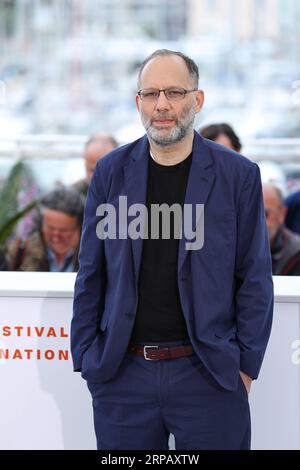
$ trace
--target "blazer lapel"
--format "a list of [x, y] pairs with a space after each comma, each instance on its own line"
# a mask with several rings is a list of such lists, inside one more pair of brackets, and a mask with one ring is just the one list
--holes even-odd
[[[149, 145], [147, 136], [145, 135], [138, 143], [129, 156], [129, 163], [124, 169], [125, 194], [127, 197], [127, 202], [128, 208], [134, 204], [138, 203], [146, 206], [147, 187], [148, 177], [148, 167]], [[134, 240], [131, 239], [134, 267], [136, 279], [138, 279], [138, 275], [140, 266], [143, 242], [142, 238]]]
[[[204, 144], [201, 136], [196, 131], [194, 136], [192, 161], [188, 181], [185, 198], [185, 204], [190, 204], [193, 209], [193, 215], [195, 211], [196, 204], [205, 204], [214, 183], [215, 176], [213, 160], [209, 151]], [[149, 144], [146, 134], [138, 143], [129, 156], [129, 163], [124, 169], [124, 182], [128, 208], [134, 204], [138, 203], [146, 206], [148, 175], [148, 166]], [[135, 274], [137, 280], [140, 266], [143, 243], [142, 237], [131, 241]], [[189, 252], [186, 248], [186, 244], [191, 242], [182, 229], [182, 236], [179, 245], [178, 268], [179, 272], [182, 267], [186, 257]], [[197, 230], [197, 225], [199, 221], [199, 217], [194, 220], [193, 227], [193, 231]]]
[[[195, 218], [196, 210], [196, 204], [201, 204], [205, 205], [213, 185], [215, 178], [214, 163], [211, 154], [203, 142], [203, 138], [195, 131], [192, 153], [192, 159], [185, 198], [185, 204], [191, 205], [193, 213], [193, 222], [192, 227], [194, 233], [197, 229], [197, 226], [201, 220], [201, 213]], [[178, 271], [180, 271], [189, 252], [186, 248], [186, 244], [192, 242], [186, 236], [184, 230], [182, 230], [182, 236], [179, 245], [178, 267]]]

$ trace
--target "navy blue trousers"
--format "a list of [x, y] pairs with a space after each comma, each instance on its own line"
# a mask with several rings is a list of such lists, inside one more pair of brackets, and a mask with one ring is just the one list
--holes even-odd
[[174, 434], [176, 450], [246, 450], [250, 448], [250, 419], [248, 394], [240, 377], [237, 391], [229, 391], [222, 388], [208, 372], [196, 355], [175, 359], [155, 361], [147, 361], [143, 357], [127, 353], [117, 374], [111, 381], [104, 383], [87, 382], [93, 401], [94, 423], [98, 450], [168, 450], [169, 435]]

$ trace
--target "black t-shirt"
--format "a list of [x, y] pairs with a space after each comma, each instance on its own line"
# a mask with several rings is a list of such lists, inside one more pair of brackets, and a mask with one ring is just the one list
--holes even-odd
[[148, 222], [148, 239], [143, 239], [143, 248], [138, 288], [139, 292], [139, 299], [135, 323], [131, 340], [135, 342], [188, 340], [188, 334], [185, 319], [183, 315], [180, 299], [177, 278], [177, 270], [179, 239], [174, 237], [174, 230], [179, 230], [174, 227], [174, 217], [170, 216], [170, 239], [162, 239], [162, 226], [160, 217], [159, 232], [159, 239], [151, 238], [151, 217], [151, 204], [167, 204], [171, 206], [176, 203], [183, 207], [192, 154], [180, 163], [170, 166], [160, 165], [149, 156], [149, 166], [147, 196]]

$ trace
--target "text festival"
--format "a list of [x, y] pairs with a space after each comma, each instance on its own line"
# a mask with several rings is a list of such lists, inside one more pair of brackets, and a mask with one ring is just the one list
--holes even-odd
[[9, 326], [7, 325], [0, 328], [0, 336], [2, 340], [0, 344], [0, 359], [1, 363], [8, 360], [40, 360], [44, 359], [48, 361], [56, 360], [63, 361], [69, 361], [69, 349], [59, 349], [49, 348], [45, 349], [30, 347], [26, 346], [26, 347], [11, 348], [7, 347], [6, 339], [10, 340], [16, 338], [20, 343], [20, 347], [24, 343], [26, 339], [42, 339], [43, 343], [52, 339], [50, 338], [58, 338], [65, 339], [69, 338], [69, 334], [66, 332], [65, 327], [43, 326]]

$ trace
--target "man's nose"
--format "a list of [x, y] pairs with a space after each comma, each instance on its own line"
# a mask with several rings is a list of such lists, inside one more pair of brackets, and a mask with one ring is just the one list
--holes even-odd
[[156, 103], [156, 109], [159, 110], [166, 109], [170, 109], [170, 103], [167, 99], [164, 92], [162, 91], [160, 91], [160, 93]]
[[52, 234], [52, 240], [55, 242], [60, 242], [62, 238], [62, 236], [60, 232], [54, 231]]

